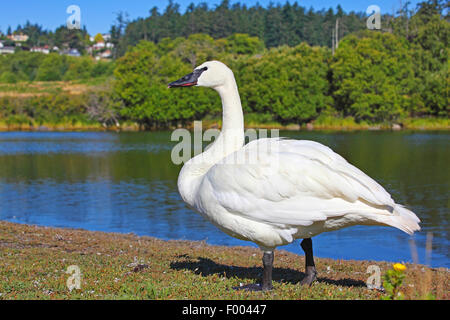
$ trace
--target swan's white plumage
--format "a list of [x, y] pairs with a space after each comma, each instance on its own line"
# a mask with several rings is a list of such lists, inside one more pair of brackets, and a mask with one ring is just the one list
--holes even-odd
[[[220, 215], [227, 214], [242, 218], [240, 222], [249, 224], [256, 222], [267, 224], [280, 233], [290, 233], [291, 236], [281, 235], [281, 244], [285, 244], [297, 237], [313, 236], [319, 233], [357, 224], [376, 224], [397, 226], [402, 219], [412, 220], [402, 230], [409, 233], [418, 230], [417, 217], [406, 209], [398, 210], [399, 206], [395, 203], [383, 187], [329, 148], [316, 142], [301, 140], [260, 139], [252, 142], [211, 167], [205, 175], [197, 193], [200, 203], [207, 201], [214, 204], [216, 210], [207, 210], [211, 207], [197, 206], [197, 210], [214, 219], [215, 214]], [[258, 154], [258, 159], [250, 163], [234, 164], [226, 158], [236, 159], [241, 153]], [[271, 247], [271, 243], [261, 243], [266, 247]], [[330, 220], [336, 223], [325, 223]], [[272, 146], [267, 149], [266, 144]]]
[[317, 142], [303, 140], [269, 139], [258, 139], [243, 146], [243, 128], [242, 111], [236, 85], [231, 71], [219, 62], [208, 62], [200, 67], [208, 66], [213, 72], [205, 72], [205, 77], [198, 80], [206, 87], [208, 82], [214, 83], [214, 88], [221, 94], [224, 111], [224, 127], [218, 139], [202, 156], [191, 159], [183, 168], [178, 181], [180, 193], [185, 201], [226, 233], [238, 238], [253, 241], [266, 250], [271, 250], [277, 246], [292, 242], [296, 238], [308, 238], [317, 234], [354, 225], [382, 225], [393, 226], [410, 234], [420, 229], [417, 216], [412, 212], [394, 202], [388, 192], [375, 181], [329, 148]]

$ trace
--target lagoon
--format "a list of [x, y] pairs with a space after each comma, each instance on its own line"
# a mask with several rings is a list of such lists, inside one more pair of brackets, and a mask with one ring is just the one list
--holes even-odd
[[[181, 166], [173, 164], [170, 157], [172, 149], [177, 142], [170, 142], [171, 131], [151, 132], [0, 132], [0, 220], [45, 226], [78, 228], [99, 231], [131, 233], [169, 239], [204, 240], [208, 243], [222, 245], [255, 245], [228, 236], [185, 206], [177, 192], [176, 181]], [[449, 250], [449, 240], [450, 134], [445, 132], [368, 131], [348, 132], [282, 131], [279, 136], [318, 141], [327, 145], [383, 185], [396, 201], [412, 209], [422, 221], [422, 230], [411, 237], [394, 228], [358, 226], [319, 235], [313, 239], [315, 256], [346, 259], [405, 262], [412, 262], [411, 243], [415, 243], [420, 263], [438, 267], [450, 267]], [[298, 241], [281, 249], [303, 254]], [[433, 236], [431, 257], [425, 251], [427, 234]]]

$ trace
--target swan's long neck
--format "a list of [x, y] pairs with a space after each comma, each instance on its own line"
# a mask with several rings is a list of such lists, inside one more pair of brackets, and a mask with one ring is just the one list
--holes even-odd
[[232, 74], [223, 85], [214, 88], [219, 94], [222, 100], [223, 116], [222, 129], [220, 134], [217, 138], [213, 145], [204, 152], [188, 161], [183, 167], [178, 179], [178, 187], [181, 195], [186, 202], [193, 206], [194, 196], [201, 179], [213, 165], [217, 163], [227, 156], [241, 148], [244, 144], [245, 139], [244, 134], [244, 121], [242, 108], [239, 94], [236, 82]]
[[244, 137], [244, 121], [242, 109], [241, 102], [238, 90], [234, 77], [228, 80], [225, 84], [216, 88], [216, 90], [219, 94], [221, 98], [222, 102], [223, 113], [222, 134], [225, 136], [237, 136]]

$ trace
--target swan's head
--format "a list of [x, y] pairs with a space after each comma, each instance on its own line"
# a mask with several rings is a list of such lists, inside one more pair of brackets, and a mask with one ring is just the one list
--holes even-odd
[[195, 68], [193, 72], [183, 77], [176, 81], [172, 82], [168, 85], [169, 88], [180, 87], [201, 86], [206, 87], [210, 87], [215, 88], [224, 85], [229, 78], [234, 79], [231, 69], [221, 62], [217, 61], [208, 61], [199, 66]]

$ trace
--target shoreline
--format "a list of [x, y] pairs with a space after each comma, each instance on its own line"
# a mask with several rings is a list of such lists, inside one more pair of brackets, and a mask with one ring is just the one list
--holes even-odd
[[[0, 221], [0, 295], [1, 299], [208, 299], [381, 299], [384, 295], [382, 291], [368, 289], [365, 283], [370, 275], [366, 272], [369, 265], [379, 265], [382, 274], [392, 267], [392, 262], [355, 260], [336, 260], [328, 258], [316, 258], [318, 281], [309, 288], [299, 286], [298, 282], [303, 277], [304, 257], [284, 250], [276, 250], [273, 276], [275, 289], [267, 293], [231, 289], [241, 283], [259, 282], [262, 267], [260, 250], [252, 247], [231, 247], [210, 245], [202, 241], [166, 240], [132, 234], [109, 233], [76, 229], [44, 227]], [[406, 279], [402, 289], [406, 299], [422, 299], [431, 293], [434, 298], [449, 300], [450, 273], [448, 268], [429, 268], [423, 265], [407, 264]], [[79, 266], [82, 274], [81, 289], [70, 292], [66, 287], [67, 269], [71, 265]]]
[[[425, 132], [432, 131], [436, 131], [445, 132], [450, 131], [450, 125], [437, 122], [435, 123], [431, 122], [426, 124], [410, 124], [400, 125], [396, 124], [392, 125], [382, 124], [356, 124], [348, 125], [332, 124], [328, 125], [322, 124], [315, 124], [297, 125], [293, 124], [285, 125], [278, 124], [250, 123], [245, 123], [245, 129], [276, 129], [286, 131], [322, 132], [327, 131], [343, 132], [362, 131], [389, 131], [396, 132], [421, 131]], [[181, 127], [172, 126], [156, 128], [144, 128], [137, 123], [127, 123], [120, 126], [104, 126], [100, 123], [96, 124], [85, 124], [81, 123], [73, 124], [45, 124], [41, 125], [19, 124], [14, 124], [8, 125], [0, 121], [0, 132], [11, 132], [15, 131], [32, 132], [60, 132], [81, 131], [128, 132], [148, 132], [174, 130], [178, 128], [185, 128], [189, 130], [193, 130], [193, 124], [191, 123]], [[203, 122], [202, 130], [211, 129], [220, 129], [221, 125], [220, 121], [198, 120]]]

